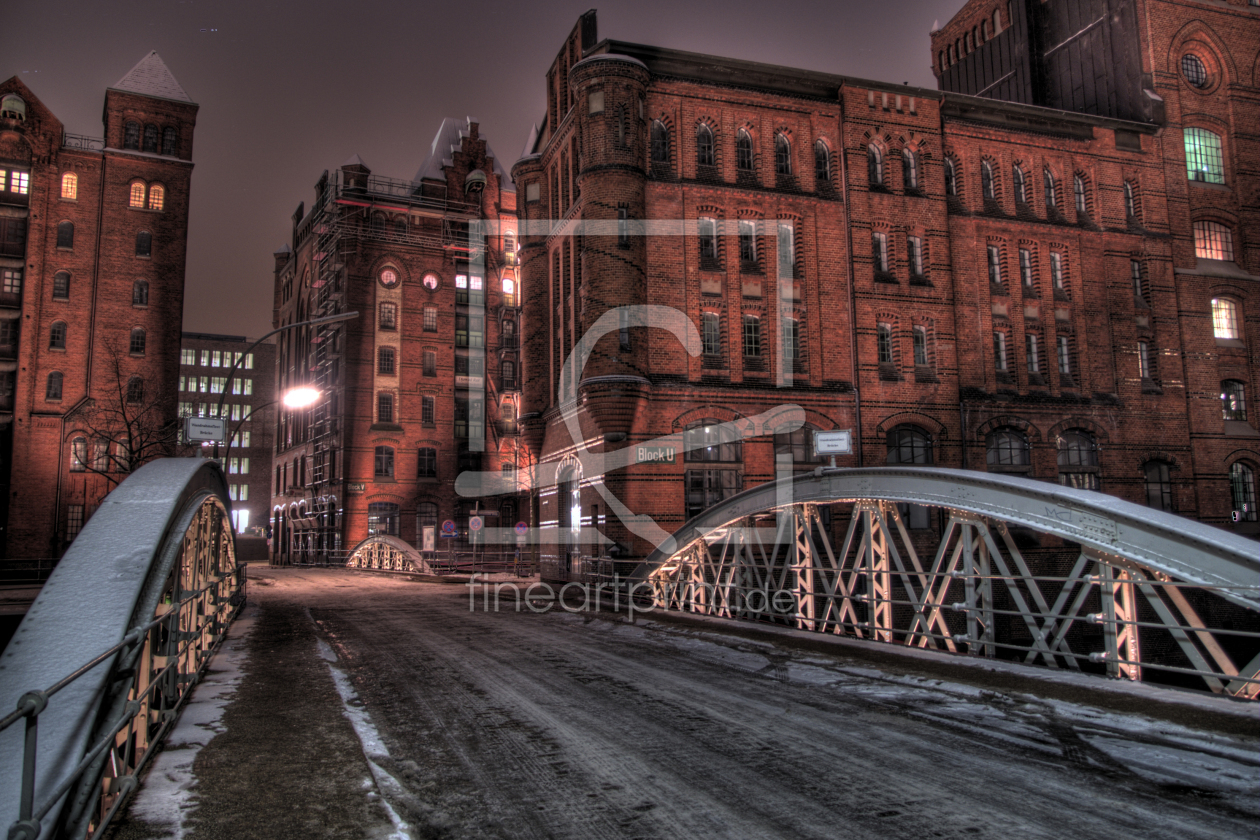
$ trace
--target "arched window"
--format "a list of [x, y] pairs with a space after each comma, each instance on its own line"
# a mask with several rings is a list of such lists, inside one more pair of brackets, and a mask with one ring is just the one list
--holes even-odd
[[1201, 259], [1234, 260], [1231, 229], [1219, 223], [1210, 221], [1199, 221], [1193, 223], [1193, 228], [1196, 257]]
[[1242, 336], [1239, 330], [1238, 308], [1236, 302], [1227, 298], [1213, 298], [1211, 302], [1214, 337], [1218, 339], [1238, 339]]
[[701, 123], [698, 127], [696, 133], [696, 160], [697, 166], [706, 167], [716, 166], [713, 132], [707, 124]]
[[814, 452], [813, 437], [815, 429], [808, 425], [804, 425], [792, 431], [780, 432], [774, 432], [774, 449], [776, 465], [785, 462], [792, 464], [807, 464], [812, 465], [822, 462], [822, 458]]
[[1257, 521], [1257, 504], [1254, 471], [1250, 466], [1242, 462], [1235, 462], [1230, 469], [1230, 479], [1232, 508], [1237, 514], [1239, 521]]
[[395, 348], [386, 346], [378, 348], [378, 374], [385, 375], [395, 375]]
[[381, 445], [383, 446], [376, 446], [374, 452], [374, 476], [378, 478], [394, 478], [395, 453], [392, 447]]
[[1190, 127], [1183, 130], [1188, 178], [1193, 181], [1220, 184], [1225, 183], [1221, 137], [1210, 130]]
[[61, 198], [69, 200], [77, 200], [77, 191], [78, 179], [76, 173], [63, 173], [61, 184]]
[[399, 505], [395, 503], [381, 502], [373, 502], [368, 504], [368, 536], [382, 535], [395, 537], [399, 535]]
[[45, 399], [51, 401], [63, 399], [63, 385], [64, 377], [62, 372], [55, 371], [50, 373], [47, 378]]
[[175, 128], [167, 126], [162, 130], [162, 147], [161, 154], [167, 156], [177, 156], [178, 152], [178, 136]]
[[1029, 441], [1022, 432], [1011, 428], [1001, 428], [990, 433], [986, 439], [986, 462], [989, 467], [1006, 468], [1026, 472], [1031, 463]]
[[753, 154], [751, 137], [747, 130], [741, 129], [737, 132], [736, 143], [736, 157], [737, 169], [743, 172], [750, 172], [754, 169], [753, 160]]
[[906, 149], [902, 151], [903, 173], [903, 184], [905, 189], [910, 190], [917, 190], [919, 186], [918, 157], [912, 150]]
[[133, 376], [128, 380], [126, 391], [126, 401], [130, 404], [138, 404], [144, 402], [145, 392], [144, 382], [141, 377]]
[[892, 364], [895, 362], [893, 350], [893, 336], [891, 324], [886, 323], [879, 323], [877, 326], [877, 359], [880, 364]]
[[959, 188], [956, 164], [952, 157], [946, 157], [944, 161], [945, 188], [947, 196], [952, 196], [957, 197], [959, 194]]
[[870, 144], [867, 149], [868, 157], [868, 182], [871, 187], [881, 187], [884, 183], [883, 162], [882, 151], [874, 144]]
[[133, 306], [147, 306], [149, 301], [149, 283], [145, 280], [136, 280], [133, 284], [133, 293], [132, 302]]
[[57, 248], [72, 249], [74, 244], [74, 226], [73, 222], [67, 221], [61, 221], [57, 227]]
[[786, 177], [792, 175], [791, 147], [790, 142], [784, 134], [778, 133], [775, 139], [775, 157], [776, 175]]
[[1093, 436], [1086, 431], [1075, 429], [1064, 432], [1058, 439], [1058, 454], [1059, 482], [1062, 486], [1099, 491], [1099, 464], [1097, 452], [1097, 445]]
[[422, 502], [417, 505], [417, 519], [418, 525], [422, 528], [426, 526], [435, 527], [438, 523], [438, 507], [436, 503], [428, 502]]
[[157, 126], [149, 124], [144, 126], [143, 133], [143, 138], [142, 151], [155, 154], [159, 152], [158, 139], [159, 135]]
[[146, 186], [144, 182], [138, 181], [134, 181], [130, 184], [129, 191], [129, 207], [139, 209], [145, 208], [146, 192]]
[[164, 200], [165, 194], [164, 187], [158, 184], [154, 184], [149, 187], [148, 206], [148, 210], [161, 211], [164, 209]]
[[49, 349], [66, 349], [67, 335], [67, 326], [65, 322], [57, 321], [51, 325], [49, 336]]
[[0, 117], [20, 121], [24, 121], [26, 117], [26, 105], [23, 99], [19, 96], [15, 94], [8, 94], [0, 98]]
[[1221, 394], [1223, 419], [1227, 421], [1239, 421], [1246, 422], [1247, 418], [1245, 394], [1245, 383], [1238, 380], [1226, 380], [1221, 383]]
[[651, 143], [651, 160], [654, 165], [668, 166], [670, 162], [670, 141], [668, 128], [661, 120], [653, 120], [650, 137]]
[[377, 419], [379, 423], [383, 423], [390, 424], [394, 423], [394, 399], [392, 394], [386, 393], [378, 394], [377, 401]]
[[137, 327], [132, 329], [130, 333], [129, 352], [133, 355], [144, 355], [146, 351], [146, 347], [147, 339], [146, 332], [143, 328]]
[[135, 250], [136, 256], [143, 257], [150, 257], [152, 250], [152, 237], [150, 232], [146, 231], [139, 231], [136, 236], [136, 243]]
[[1047, 167], [1043, 171], [1044, 191], [1045, 203], [1048, 210], [1053, 210], [1057, 209], [1057, 187], [1055, 178], [1051, 170]]
[[922, 326], [915, 326], [912, 330], [912, 345], [914, 364], [919, 367], [923, 367], [928, 366], [930, 362], [928, 352], [927, 329]]
[[1073, 181], [1075, 207], [1077, 214], [1083, 216], [1087, 214], [1087, 200], [1085, 179], [1079, 174], [1075, 174]]
[[140, 150], [140, 141], [141, 127], [139, 123], [135, 121], [127, 121], [124, 126], [123, 150]]
[[1134, 220], [1138, 218], [1137, 206], [1136, 189], [1133, 182], [1126, 180], [1123, 185], [1123, 189], [1124, 203], [1126, 218], [1130, 220]]
[[735, 430], [722, 425], [722, 421], [709, 418], [688, 425], [684, 432], [684, 460], [688, 462], [742, 462], [742, 442]]
[[900, 425], [889, 431], [886, 438], [887, 450], [886, 463], [892, 465], [902, 464], [929, 465], [933, 463], [933, 454], [932, 439], [922, 428], [912, 425]]
[[69, 299], [70, 284], [71, 276], [69, 272], [61, 271], [54, 275], [52, 294], [53, 299], [58, 300], [64, 300]]
[[826, 142], [820, 139], [814, 145], [815, 159], [815, 173], [816, 181], [818, 189], [826, 189], [832, 187], [830, 152]]
[[1203, 62], [1198, 56], [1191, 53], [1186, 53], [1181, 60], [1182, 75], [1191, 86], [1202, 89], [1208, 85], [1208, 76], [1206, 68]]
[[1023, 170], [1020, 166], [1016, 165], [1012, 167], [1013, 186], [1014, 196], [1017, 203], [1027, 204], [1027, 187], [1025, 174]]
[[1172, 487], [1169, 463], [1162, 461], [1154, 460], [1146, 462], [1143, 466], [1145, 482], [1146, 504], [1154, 509], [1169, 511], [1173, 511], [1172, 494]]
[[70, 470], [74, 472], [81, 472], [86, 470], [88, 462], [88, 443], [86, 437], [74, 437], [71, 442], [71, 457]]
[[981, 167], [982, 195], [985, 199], [996, 200], [996, 189], [994, 172], [993, 167], [991, 162], [987, 160], [982, 160]]

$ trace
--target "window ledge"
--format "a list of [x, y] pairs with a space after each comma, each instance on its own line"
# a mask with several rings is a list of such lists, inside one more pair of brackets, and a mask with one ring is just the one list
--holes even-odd
[[1147, 395], [1162, 395], [1163, 393], [1162, 388], [1155, 381], [1148, 378], [1143, 378], [1141, 388], [1141, 393]]
[[1224, 420], [1224, 435], [1231, 437], [1245, 437], [1256, 438], [1260, 437], [1260, 430], [1258, 430], [1245, 421], [1231, 420]]
[[435, 484], [439, 483], [438, 477], [434, 476], [421, 476], [417, 478], [417, 483], [422, 484]]
[[1219, 192], [1232, 193], [1233, 191], [1232, 187], [1226, 183], [1218, 183], [1188, 178], [1188, 182], [1191, 186]]
[[874, 274], [874, 282], [878, 283], [893, 284], [899, 284], [899, 282], [895, 276], [891, 272], [877, 270]]
[[369, 428], [370, 431], [393, 431], [400, 432], [405, 431], [401, 425], [392, 423], [374, 423]]
[[909, 285], [921, 287], [932, 287], [933, 285], [926, 275], [920, 274], [912, 274], [909, 278]]
[[1218, 347], [1225, 347], [1245, 349], [1245, 342], [1240, 339], [1216, 338], [1215, 342]]

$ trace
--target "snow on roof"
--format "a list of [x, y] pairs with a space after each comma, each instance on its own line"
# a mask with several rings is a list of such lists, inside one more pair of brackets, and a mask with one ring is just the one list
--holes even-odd
[[131, 92], [154, 97], [191, 102], [191, 99], [171, 73], [156, 51], [151, 51], [112, 87], [117, 90]]
[[[445, 180], [444, 167], [453, 165], [453, 156], [460, 148], [462, 140], [470, 135], [470, 125], [479, 121], [469, 116], [462, 120], [448, 117], [444, 119], [433, 141], [428, 155], [412, 181], [419, 182], [424, 179]], [[493, 159], [493, 170], [499, 181], [502, 192], [515, 192], [515, 186], [503, 169], [497, 156], [487, 141], [486, 155]]]
[[538, 141], [539, 133], [538, 124], [534, 122], [524, 147], [519, 158], [524, 158], [534, 154], [534, 149]]
[[354, 154], [353, 156], [344, 162], [340, 168], [344, 168], [352, 166], [361, 166], [369, 170], [371, 170], [358, 154]]

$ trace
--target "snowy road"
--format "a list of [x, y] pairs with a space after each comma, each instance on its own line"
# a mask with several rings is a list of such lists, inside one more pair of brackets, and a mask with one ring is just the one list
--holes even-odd
[[[357, 800], [339, 809], [355, 827], [309, 820], [298, 836], [572, 838], [928, 838], [1255, 837], [1260, 829], [1260, 751], [1255, 738], [970, 686], [900, 668], [876, 671], [871, 662], [651, 621], [637, 624], [559, 613], [470, 611], [467, 588], [318, 570], [266, 570], [250, 591], [257, 612], [241, 696], [227, 707], [224, 735], [209, 743], [198, 763], [183, 837], [229, 836], [215, 815], [228, 800], [221, 765], [247, 777], [248, 759], [235, 761], [218, 745], [232, 734], [247, 687], [301, 666], [303, 676], [284, 677], [292, 690], [313, 697], [307, 722], [343, 751], [333, 765], [346, 780], [320, 779], [319, 808], [342, 796]], [[340, 727], [356, 733], [370, 760], [348, 754]], [[283, 625], [288, 653], [264, 654]], [[164, 836], [133, 821], [121, 837]], [[251, 835], [237, 824], [230, 836], [280, 836], [273, 831]], [[295, 758], [289, 773], [311, 773]]]

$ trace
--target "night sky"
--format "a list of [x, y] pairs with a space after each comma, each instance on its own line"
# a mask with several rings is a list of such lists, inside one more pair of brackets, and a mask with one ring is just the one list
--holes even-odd
[[[475, 117], [506, 171], [517, 161], [531, 126], [544, 113], [544, 73], [579, 15], [593, 6], [592, 0], [549, 2], [359, 2], [236, 0], [4, 0], [0, 23], [0, 78], [18, 75], [72, 133], [100, 137], [104, 92], [149, 51], [156, 49], [191, 98], [200, 105], [195, 140], [184, 328], [191, 331], [259, 335], [270, 329], [273, 251], [289, 241], [291, 216], [300, 200], [310, 204], [319, 174], [358, 153], [376, 174], [410, 179], [422, 163], [443, 116]], [[861, 0], [689, 3], [673, 0], [608, 1], [598, 4], [600, 37], [934, 88], [928, 35], [935, 19], [944, 25], [965, 0]]]

